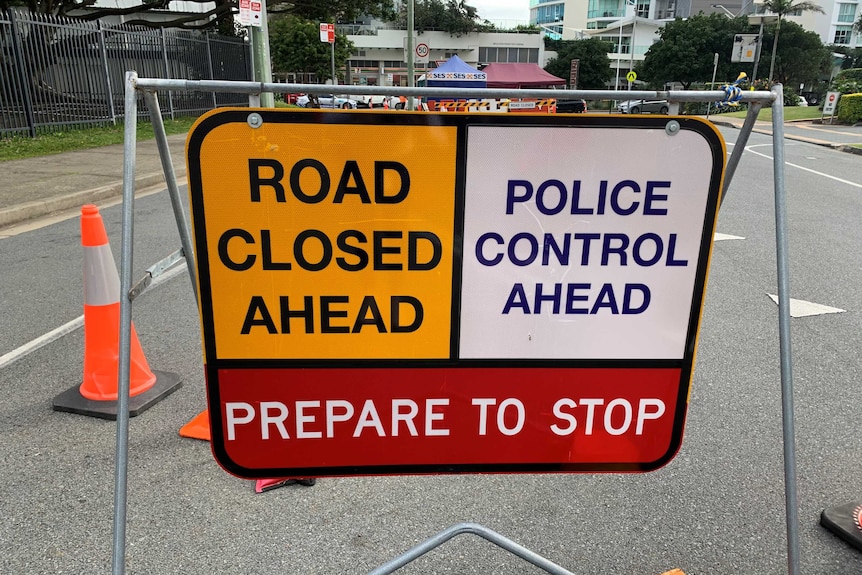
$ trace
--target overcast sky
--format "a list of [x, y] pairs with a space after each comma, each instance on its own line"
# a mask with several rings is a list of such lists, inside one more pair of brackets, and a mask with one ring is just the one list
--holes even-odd
[[517, 20], [526, 23], [529, 19], [529, 0], [467, 0], [466, 4], [473, 6], [476, 8], [480, 17], [491, 21], [508, 20]]

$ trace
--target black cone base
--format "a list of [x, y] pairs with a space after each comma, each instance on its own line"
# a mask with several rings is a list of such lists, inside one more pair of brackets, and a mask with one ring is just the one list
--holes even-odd
[[825, 528], [858, 550], [862, 552], [862, 527], [860, 527], [860, 520], [862, 520], [862, 502], [851, 503], [826, 509], [821, 513], [820, 524]]
[[[80, 414], [110, 420], [116, 420], [118, 401], [96, 401], [90, 400], [81, 395], [79, 389], [79, 384], [56, 396], [53, 401], [53, 410]], [[156, 382], [151, 388], [144, 392], [129, 398], [129, 416], [134, 417], [142, 413], [181, 387], [182, 383], [181, 376], [174, 373], [152, 370], [156, 377]]]

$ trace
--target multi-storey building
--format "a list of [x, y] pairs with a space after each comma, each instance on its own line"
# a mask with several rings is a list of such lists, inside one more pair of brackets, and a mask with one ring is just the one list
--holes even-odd
[[[639, 61], [643, 60], [648, 49], [658, 39], [657, 32], [665, 22], [677, 18], [685, 18], [698, 13], [721, 13], [730, 17], [749, 14], [756, 15], [766, 13], [761, 0], [733, 0], [717, 3], [712, 0], [530, 0], [530, 23], [540, 26], [551, 38], [576, 39], [584, 31], [611, 43], [614, 49], [608, 53], [615, 76], [616, 86]], [[836, 44], [858, 47], [862, 46], [862, 34], [854, 31], [853, 24], [859, 19], [862, 8], [862, 0], [818, 0], [825, 13], [807, 12], [788, 15], [787, 19], [819, 35], [824, 44]]]

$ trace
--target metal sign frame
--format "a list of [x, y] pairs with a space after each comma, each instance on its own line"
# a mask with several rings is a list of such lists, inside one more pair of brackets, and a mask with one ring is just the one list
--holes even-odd
[[[114, 513], [112, 567], [114, 575], [125, 573], [125, 558], [129, 425], [129, 400], [133, 251], [134, 191], [138, 98], [141, 92], [149, 109], [186, 262], [193, 288], [197, 291], [194, 251], [173, 168], [157, 96], [157, 91], [215, 91], [248, 94], [252, 97], [265, 93], [329, 93], [329, 86], [248, 82], [174, 80], [139, 78], [136, 72], [127, 72], [125, 84], [125, 107], [121, 271], [121, 297]], [[784, 114], [782, 85], [777, 84], [769, 91], [742, 92], [735, 100], [749, 103], [747, 116], [726, 167], [719, 202], [726, 194], [759, 112], [764, 103], [772, 102], [774, 204], [775, 208], [779, 341], [782, 403], [783, 443], [788, 563], [788, 572], [792, 575], [800, 574], [797, 479], [796, 473], [789, 293], [789, 266], [785, 196]], [[531, 98], [638, 99], [667, 99], [674, 114], [680, 102], [727, 102], [728, 94], [723, 91], [629, 91], [543, 90], [518, 90], [518, 96]], [[342, 86], [339, 90], [346, 94], [380, 94], [386, 96], [428, 96], [466, 98], [510, 98], [513, 90], [493, 89], [401, 88]], [[456, 526], [408, 552], [374, 573], [390, 573], [458, 533], [478, 531]], [[495, 542], [491, 532], [482, 535], [521, 557], [541, 559], [533, 563], [550, 573], [568, 574], [569, 572], [498, 536]]]

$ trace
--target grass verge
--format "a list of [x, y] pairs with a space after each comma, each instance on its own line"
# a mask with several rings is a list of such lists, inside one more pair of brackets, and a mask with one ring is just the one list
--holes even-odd
[[[77, 128], [40, 135], [35, 138], [18, 136], [7, 139], [0, 139], [0, 162], [5, 161], [51, 155], [73, 150], [78, 150], [124, 143], [124, 125], [119, 123], [112, 126]], [[183, 117], [175, 120], [164, 120], [166, 135], [187, 133], [196, 119]], [[154, 138], [152, 126], [149, 122], [139, 121], [137, 125], [137, 139], [140, 141]]]
[[[806, 107], [785, 107], [784, 110], [785, 121], [819, 119], [821, 116], [821, 112], [817, 106], [808, 106]], [[763, 107], [760, 111], [757, 119], [760, 121], [772, 121], [772, 108]], [[746, 110], [737, 112], [729, 112], [718, 115], [718, 118], [722, 116], [740, 118], [745, 118], [747, 114]]]

